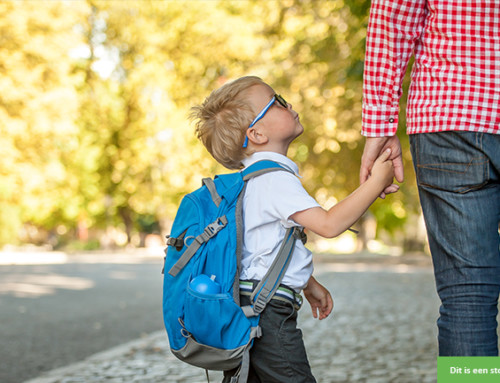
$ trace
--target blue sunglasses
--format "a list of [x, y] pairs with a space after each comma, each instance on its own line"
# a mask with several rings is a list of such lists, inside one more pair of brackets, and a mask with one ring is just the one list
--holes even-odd
[[[262, 119], [267, 112], [274, 103], [277, 102], [282, 106], [285, 108], [288, 108], [288, 104], [285, 99], [281, 96], [275, 93], [273, 97], [270, 101], [255, 118], [251, 123], [248, 128], [248, 129], [252, 127], [261, 119]], [[248, 145], [248, 136], [245, 136], [245, 140], [242, 148], [246, 148]]]

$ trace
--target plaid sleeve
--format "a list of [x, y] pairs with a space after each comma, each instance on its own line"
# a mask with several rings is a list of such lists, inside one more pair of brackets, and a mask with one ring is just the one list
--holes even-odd
[[398, 124], [399, 102], [402, 92], [402, 82], [417, 39], [421, 36], [426, 14], [426, 0], [373, 0], [371, 6], [367, 34], [363, 84], [362, 129], [362, 135], [370, 137], [393, 136], [396, 132]]

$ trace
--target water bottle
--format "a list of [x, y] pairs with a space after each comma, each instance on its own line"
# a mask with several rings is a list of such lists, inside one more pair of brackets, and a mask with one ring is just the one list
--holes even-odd
[[219, 283], [215, 282], [216, 275], [209, 276], [204, 274], [201, 274], [196, 277], [190, 282], [190, 286], [194, 291], [199, 292], [205, 294], [217, 294], [221, 292], [221, 287]]

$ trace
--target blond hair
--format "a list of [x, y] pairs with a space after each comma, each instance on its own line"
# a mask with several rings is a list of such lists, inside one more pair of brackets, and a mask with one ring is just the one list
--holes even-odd
[[266, 85], [259, 77], [251, 76], [246, 76], [233, 81], [212, 92], [203, 103], [192, 108], [191, 118], [196, 121], [196, 134], [213, 157], [217, 161], [229, 169], [238, 169], [243, 167], [242, 161], [246, 155], [251, 154], [242, 148], [247, 129], [255, 115], [251, 105], [245, 98], [245, 91], [255, 85]]

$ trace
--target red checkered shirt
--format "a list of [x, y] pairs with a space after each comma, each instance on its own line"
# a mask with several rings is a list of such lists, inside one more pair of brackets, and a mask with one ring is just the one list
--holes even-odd
[[393, 136], [397, 129], [400, 97], [402, 93], [402, 82], [410, 57], [414, 54], [416, 59], [413, 65], [407, 107], [407, 134], [453, 130], [470, 131], [500, 134], [500, 0], [372, 0], [367, 36], [364, 76], [362, 134], [370, 137]]

